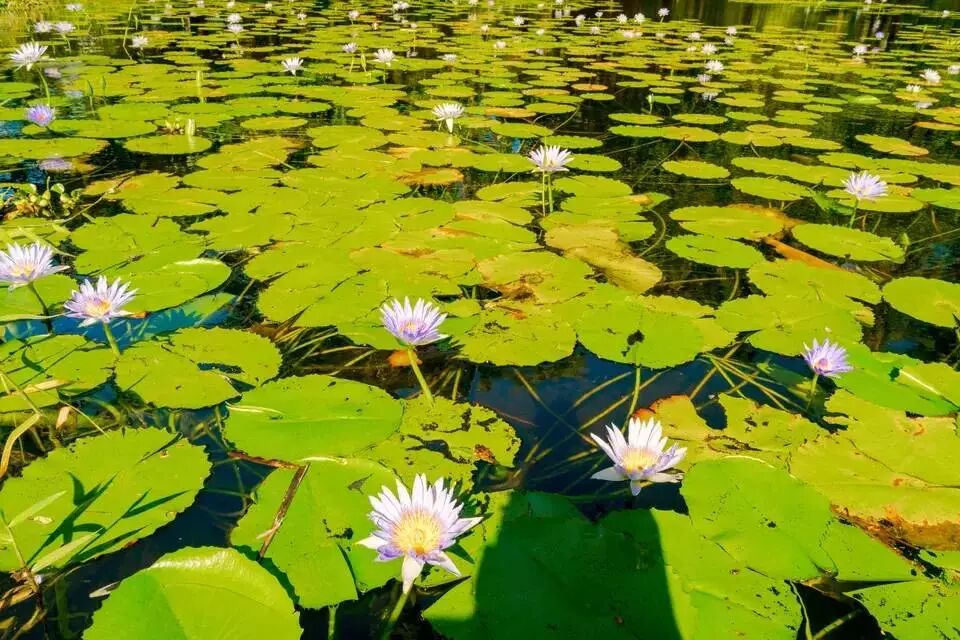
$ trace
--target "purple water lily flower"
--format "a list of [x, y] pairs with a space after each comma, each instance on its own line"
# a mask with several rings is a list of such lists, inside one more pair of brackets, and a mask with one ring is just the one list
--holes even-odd
[[53, 249], [49, 246], [36, 242], [29, 245], [21, 245], [17, 243], [10, 243], [5, 250], [0, 252], [0, 282], [8, 285], [10, 289], [26, 286], [41, 278], [69, 268], [62, 265], [58, 266], [53, 263]]
[[377, 528], [372, 535], [357, 543], [378, 552], [377, 561], [385, 562], [403, 557], [401, 570], [404, 593], [408, 592], [426, 564], [438, 566], [459, 577], [459, 571], [445, 550], [454, 544], [457, 538], [480, 522], [483, 518], [460, 518], [462, 505], [454, 499], [452, 490], [444, 487], [444, 479], [439, 479], [431, 487], [423, 474], [418, 474], [414, 480], [412, 493], [398, 480], [396, 495], [384, 486], [378, 496], [369, 498], [373, 509], [369, 516]]
[[32, 123], [41, 127], [47, 127], [55, 120], [56, 114], [55, 109], [49, 105], [41, 104], [29, 107], [25, 112], [25, 118]]
[[116, 318], [131, 315], [122, 308], [135, 297], [136, 290], [130, 290], [129, 285], [124, 283], [118, 278], [110, 285], [105, 276], [100, 276], [94, 285], [89, 279], [82, 283], [79, 289], [74, 291], [69, 299], [64, 305], [67, 311], [66, 316], [82, 319], [80, 326], [87, 326], [99, 322], [107, 324]]
[[413, 307], [407, 297], [402, 303], [396, 299], [389, 303], [384, 304], [381, 308], [382, 321], [386, 329], [400, 341], [406, 345], [412, 347], [428, 344], [442, 340], [448, 336], [439, 333], [438, 328], [448, 315], [440, 312], [438, 307], [419, 298]]
[[854, 370], [847, 360], [848, 356], [846, 349], [826, 338], [821, 344], [815, 338], [812, 347], [804, 345], [803, 357], [808, 366], [815, 374], [833, 378], [839, 375]]
[[633, 495], [639, 494], [643, 485], [647, 483], [678, 482], [683, 476], [678, 472], [666, 473], [683, 459], [687, 448], [682, 448], [675, 444], [665, 450], [667, 438], [662, 437], [662, 427], [654, 417], [644, 421], [638, 418], [632, 417], [629, 422], [626, 438], [616, 425], [606, 426], [606, 440], [594, 434], [590, 435], [596, 443], [613, 462], [613, 466], [594, 474], [593, 479], [609, 481], [630, 481], [630, 488]]

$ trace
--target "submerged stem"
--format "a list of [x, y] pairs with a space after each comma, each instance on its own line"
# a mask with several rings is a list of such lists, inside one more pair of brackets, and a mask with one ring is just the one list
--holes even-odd
[[407, 348], [407, 353], [410, 365], [424, 394], [431, 403], [433, 402], [433, 396], [417, 362], [417, 356], [414, 347]]
[[814, 397], [816, 393], [817, 385], [819, 377], [819, 373], [814, 373], [811, 383], [808, 401], [806, 406], [806, 410], [809, 410], [812, 405]]

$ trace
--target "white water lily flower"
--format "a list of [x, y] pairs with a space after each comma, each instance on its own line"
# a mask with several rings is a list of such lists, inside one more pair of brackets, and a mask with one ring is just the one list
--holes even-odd
[[130, 290], [129, 285], [124, 283], [118, 278], [110, 285], [105, 276], [100, 276], [95, 284], [89, 280], [83, 282], [78, 290], [73, 291], [70, 298], [64, 305], [67, 311], [66, 316], [82, 319], [80, 326], [87, 326], [98, 322], [107, 323], [116, 318], [131, 315], [122, 308], [135, 297], [136, 290]]
[[378, 552], [377, 561], [384, 562], [403, 557], [401, 572], [404, 592], [409, 592], [425, 564], [436, 565], [457, 576], [461, 573], [445, 551], [455, 543], [458, 537], [479, 523], [483, 518], [460, 518], [462, 506], [453, 496], [452, 489], [445, 487], [443, 479], [439, 479], [432, 485], [428, 485], [425, 475], [419, 474], [415, 477], [412, 493], [398, 480], [396, 495], [384, 486], [376, 497], [369, 497], [373, 510], [369, 515], [376, 528], [372, 535], [357, 543]]
[[390, 67], [395, 58], [395, 55], [393, 51], [389, 49], [381, 48], [374, 53], [374, 57], [376, 61], [388, 67]]
[[513, 22], [514, 26], [523, 26], [525, 22], [525, 19], [521, 16], [516, 16], [513, 18]]
[[131, 42], [131, 47], [135, 49], [142, 49], [148, 45], [149, 41], [147, 37], [142, 35], [137, 35], [132, 37]]
[[352, 54], [356, 53], [358, 47], [357, 43], [353, 42], [348, 42], [347, 44], [343, 45], [342, 49], [345, 53]]
[[960, 74], [960, 65], [950, 65], [947, 69], [947, 73], [950, 75], [955, 75]]
[[668, 8], [664, 7], [665, 8], [660, 8], [658, 11], [658, 16], [661, 18], [667, 17], [670, 13], [670, 11]]
[[851, 173], [847, 179], [843, 181], [843, 187], [846, 192], [858, 200], [867, 200], [872, 201], [887, 195], [887, 184], [877, 176], [866, 171], [862, 171], [858, 173]]
[[921, 93], [922, 89], [919, 85], [915, 84], [908, 84], [905, 88], [905, 92], [916, 94]]
[[46, 21], [39, 21], [34, 24], [34, 33], [48, 33], [52, 31], [54, 27], [53, 23]]
[[606, 440], [594, 434], [590, 435], [596, 443], [613, 462], [613, 466], [594, 474], [593, 479], [609, 481], [629, 481], [632, 495], [638, 495], [645, 483], [677, 482], [683, 477], [679, 472], [665, 473], [682, 460], [686, 452], [686, 448], [682, 448], [675, 444], [665, 450], [667, 438], [663, 437], [661, 424], [654, 417], [644, 421], [633, 416], [629, 421], [626, 438], [616, 425], [606, 426]]
[[633, 21], [638, 24], [642, 24], [647, 20], [646, 16], [641, 12], [639, 12], [633, 16]]
[[439, 104], [432, 109], [433, 114], [437, 120], [444, 123], [451, 134], [452, 134], [455, 120], [463, 116], [464, 112], [464, 108], [462, 104], [454, 102], [449, 103], [443, 103]]
[[304, 60], [298, 57], [293, 57], [282, 60], [281, 65], [284, 70], [295, 76], [299, 70], [303, 68]]
[[535, 165], [534, 171], [544, 173], [564, 172], [569, 170], [564, 166], [574, 159], [570, 151], [557, 146], [542, 145], [536, 149], [532, 150], [528, 156], [529, 160]]
[[710, 60], [705, 63], [705, 67], [706, 71], [712, 74], [718, 74], [724, 72], [724, 67], [723, 63], [718, 60]]
[[717, 49], [716, 45], [709, 43], [704, 43], [701, 48], [701, 52], [706, 55], [712, 55], [716, 53]]
[[350, 10], [347, 15], [348, 15], [348, 18], [351, 22], [356, 20], [360, 17], [360, 12], [357, 10]]
[[238, 13], [232, 13], [227, 16], [226, 20], [228, 24], [236, 24], [242, 22], [242, 16]]
[[54, 28], [57, 32], [61, 34], [66, 34], [75, 31], [76, 26], [71, 23], [66, 21], [61, 21], [54, 24]]
[[36, 42], [28, 42], [23, 44], [15, 51], [9, 55], [10, 59], [17, 64], [17, 69], [24, 67], [29, 71], [33, 65], [47, 58], [45, 54], [48, 48]]
[[867, 45], [863, 44], [859, 44], [853, 47], [853, 52], [854, 56], [859, 58], [860, 57], [867, 53], [868, 49]]
[[230, 32], [234, 34], [238, 34], [244, 31], [242, 24], [236, 23], [231, 23], [233, 24], [228, 24], [227, 28]]
[[10, 243], [5, 250], [0, 252], [0, 281], [8, 285], [9, 290], [28, 285], [41, 278], [69, 268], [62, 265], [58, 266], [53, 264], [53, 251], [51, 247], [38, 242], [28, 245], [21, 245], [17, 243]]
[[728, 26], [725, 32], [727, 36], [733, 37], [737, 35], [738, 31], [736, 27], [734, 26]]
[[941, 77], [940, 73], [934, 70], [930, 69], [926, 69], [919, 74], [923, 80], [930, 84], [939, 84], [941, 81]]
[[623, 24], [627, 23], [629, 19], [627, 15], [622, 13], [618, 15], [616, 19], [618, 23]]

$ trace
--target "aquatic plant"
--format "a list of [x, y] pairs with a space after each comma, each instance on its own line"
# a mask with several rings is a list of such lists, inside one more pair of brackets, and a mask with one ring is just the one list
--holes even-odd
[[633, 417], [628, 422], [626, 438], [616, 425], [606, 426], [606, 439], [590, 434], [594, 441], [615, 465], [592, 475], [593, 479], [609, 481], [629, 481], [631, 494], [638, 495], [646, 483], [680, 482], [682, 475], [676, 472], [668, 473], [684, 458], [687, 449], [674, 444], [667, 450], [667, 438], [663, 437], [662, 425], [654, 418], [643, 420]]

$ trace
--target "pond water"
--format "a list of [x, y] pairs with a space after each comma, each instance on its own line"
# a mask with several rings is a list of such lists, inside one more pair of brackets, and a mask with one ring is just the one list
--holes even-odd
[[[960, 162], [960, 5], [950, 2], [518, 2], [475, 0], [351, 3], [100, 0], [74, 4], [13, 0], [2, 11], [5, 76], [0, 82], [1, 278], [0, 417], [3, 423], [0, 496], [1, 630], [4, 638], [576, 638], [960, 638], [960, 435], [960, 282]], [[453, 488], [463, 522], [416, 490], [411, 508], [368, 498], [420, 474]], [[384, 317], [383, 304], [420, 298], [447, 315], [437, 327], [403, 308]], [[84, 291], [79, 284], [102, 277], [105, 289]], [[630, 423], [629, 442], [606, 449]]]

